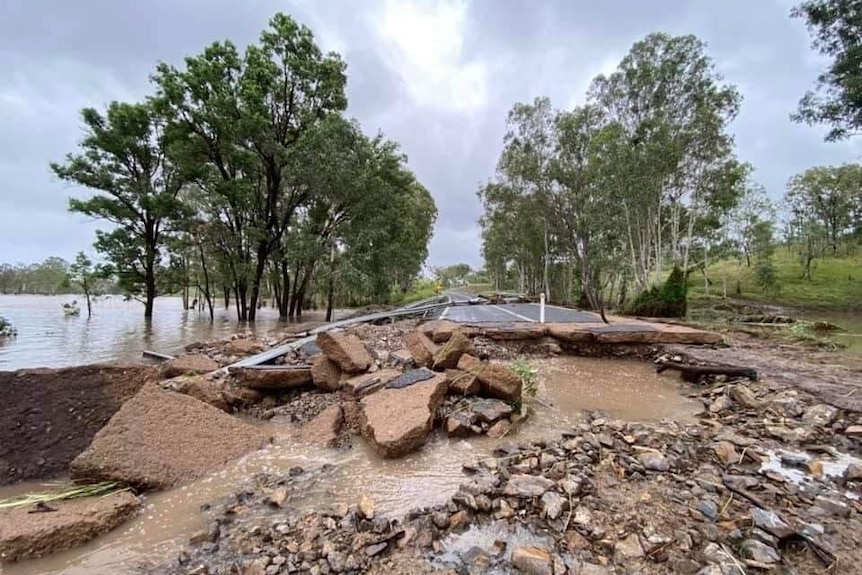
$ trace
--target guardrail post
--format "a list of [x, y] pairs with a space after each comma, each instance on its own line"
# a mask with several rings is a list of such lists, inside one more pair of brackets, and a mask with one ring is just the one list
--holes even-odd
[[541, 292], [540, 297], [540, 323], [545, 323], [545, 294]]

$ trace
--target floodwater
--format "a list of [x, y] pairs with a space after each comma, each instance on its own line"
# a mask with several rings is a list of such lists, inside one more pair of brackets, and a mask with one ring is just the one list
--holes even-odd
[[[288, 324], [279, 320], [277, 310], [268, 308], [260, 309], [258, 320], [253, 324], [238, 324], [234, 309], [216, 308], [212, 323], [207, 312], [184, 311], [180, 297], [156, 298], [153, 320], [147, 324], [143, 317], [143, 305], [135, 301], [125, 301], [119, 296], [101, 298], [94, 304], [92, 317], [87, 319], [85, 299], [79, 296], [20, 296], [0, 295], [0, 315], [8, 319], [17, 330], [17, 337], [0, 339], [0, 370], [6, 371], [36, 367], [61, 367], [111, 361], [141, 362], [141, 352], [145, 349], [174, 354], [190, 343], [223, 338], [235, 333], [250, 331], [264, 337], [284, 329]], [[80, 316], [65, 316], [62, 305], [77, 299], [81, 312]], [[301, 320], [323, 322], [324, 313], [308, 311]]]
[[[489, 455], [499, 442], [554, 438], [583, 419], [582, 410], [599, 410], [623, 419], [646, 421], [668, 418], [691, 420], [702, 405], [682, 395], [686, 387], [675, 376], [657, 375], [650, 364], [625, 360], [566, 357], [537, 361], [540, 401], [532, 404], [533, 412], [517, 433], [498, 440], [482, 437], [467, 439], [449, 439], [439, 434], [423, 449], [400, 460], [382, 460], [357, 437], [353, 448], [347, 451], [327, 450], [298, 442], [290, 426], [273, 422], [260, 423], [276, 437], [274, 444], [188, 486], [146, 496], [143, 510], [123, 526], [83, 546], [45, 558], [3, 566], [2, 575], [64, 574], [69, 575], [111, 575], [129, 573], [139, 566], [173, 559], [192, 534], [204, 528], [208, 520], [199, 507], [227, 497], [244, 487], [258, 473], [264, 472], [284, 476], [294, 466], [321, 471], [311, 476], [317, 478], [289, 503], [293, 508], [312, 509], [339, 503], [355, 504], [363, 494], [373, 498], [376, 513], [397, 517], [412, 509], [445, 503], [465, 480], [461, 465]], [[0, 489], [0, 498], [22, 492], [22, 486]]]
[[834, 324], [842, 329], [839, 331], [824, 333], [818, 333], [817, 335], [827, 338], [846, 347], [847, 351], [856, 354], [862, 354], [862, 313], [858, 312], [855, 313], [851, 312], [844, 313], [836, 312], [801, 312], [797, 314], [792, 314], [802, 319], [813, 321], [826, 321]]

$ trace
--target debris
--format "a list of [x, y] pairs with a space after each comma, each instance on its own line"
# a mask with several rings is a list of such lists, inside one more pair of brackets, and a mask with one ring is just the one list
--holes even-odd
[[423, 332], [415, 331], [407, 335], [406, 344], [414, 360], [415, 364], [419, 367], [430, 367], [434, 361], [434, 357], [438, 350], [438, 346], [432, 342]]
[[520, 377], [507, 366], [484, 362], [475, 357], [468, 355], [463, 355], [458, 364], [458, 369], [476, 376], [482, 387], [482, 392], [488, 396], [506, 401], [519, 401], [521, 397], [522, 382]]
[[355, 335], [349, 335], [336, 331], [324, 331], [317, 335], [317, 344], [328, 358], [337, 364], [342, 371], [351, 374], [367, 371], [372, 362], [370, 355], [362, 341]]

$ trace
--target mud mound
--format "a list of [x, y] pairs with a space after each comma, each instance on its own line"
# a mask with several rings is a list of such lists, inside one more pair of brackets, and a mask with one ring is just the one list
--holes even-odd
[[14, 372], [0, 372], [0, 477], [0, 485], [33, 479], [44, 479], [67, 473], [68, 464], [86, 448], [94, 436], [124, 403], [138, 392], [143, 384], [157, 379], [157, 368], [146, 366], [89, 365], [62, 369], [31, 369]]
[[157, 385], [147, 385], [133, 398], [126, 403], [94, 438], [90, 446], [72, 462], [72, 476], [76, 479], [121, 481], [142, 489], [162, 489], [195, 479], [224, 463], [262, 446], [267, 438], [261, 431], [223, 412], [192, 397], [160, 389]]
[[0, 563], [42, 556], [79, 545], [114, 528], [130, 517], [141, 503], [131, 492], [120, 492], [104, 496], [54, 502], [49, 505], [55, 511], [34, 513], [31, 507], [20, 507], [0, 510]]

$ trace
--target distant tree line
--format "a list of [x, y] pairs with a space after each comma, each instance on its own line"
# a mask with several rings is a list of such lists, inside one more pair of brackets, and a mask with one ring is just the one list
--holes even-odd
[[214, 306], [233, 303], [239, 320], [254, 320], [258, 309], [267, 304], [278, 308], [281, 317], [292, 317], [318, 302], [327, 307], [328, 318], [334, 306], [388, 301], [391, 295], [408, 291], [424, 263], [437, 212], [432, 196], [415, 178], [397, 144], [379, 134], [367, 136], [356, 121], [344, 117], [346, 66], [337, 53], [322, 54], [309, 29], [283, 14], [276, 14], [257, 42], [240, 52], [231, 41], [215, 42], [177, 67], [161, 62], [151, 77], [155, 92], [142, 103], [111, 103], [104, 112], [89, 108], [81, 111], [86, 135], [77, 152], [50, 166], [58, 178], [93, 191], [90, 197], [70, 199], [70, 210], [112, 224], [97, 233], [95, 248], [110, 264], [120, 289], [144, 303], [145, 317], [152, 317], [154, 299], [161, 294], [183, 293], [185, 303], [196, 296], [212, 317]]
[[87, 276], [88, 286], [100, 294], [118, 294], [122, 291], [110, 277], [110, 273], [105, 273], [104, 268], [100, 268], [100, 276], [93, 275], [93, 264], [82, 252], [72, 264], [62, 258], [50, 257], [40, 263], [26, 264], [18, 264], [0, 263], [0, 294], [24, 294], [47, 295], [82, 294], [82, 287], [79, 280], [83, 280], [84, 269], [87, 269], [85, 262], [89, 262], [91, 275]]

